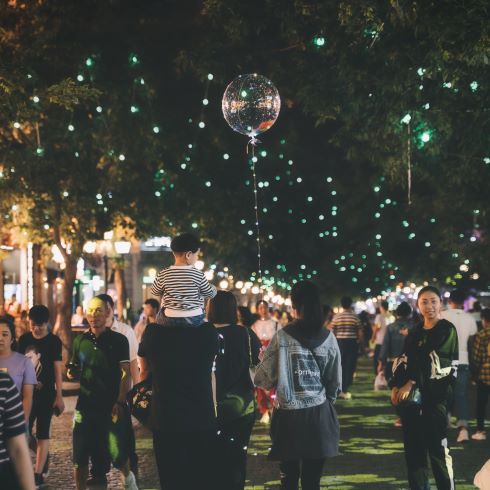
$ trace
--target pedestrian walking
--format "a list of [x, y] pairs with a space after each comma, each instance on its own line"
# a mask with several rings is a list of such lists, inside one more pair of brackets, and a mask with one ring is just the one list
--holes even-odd
[[[134, 330], [130, 326], [115, 318], [114, 313], [114, 300], [109, 294], [101, 294], [95, 297], [104, 302], [109, 313], [106, 322], [106, 327], [114, 332], [124, 335], [128, 341], [129, 347], [129, 355], [131, 379], [130, 385], [136, 385], [139, 381], [139, 370], [137, 358], [138, 344]], [[115, 438], [124, 438], [124, 441], [118, 441], [117, 445], [126, 447], [128, 450], [131, 471], [136, 475], [138, 474], [138, 460], [136, 452], [135, 438], [132, 423], [131, 416], [128, 407], [123, 406], [121, 412], [121, 417], [114, 423], [111, 422], [111, 432]], [[111, 457], [108, 450], [105, 454], [100, 451], [91, 457], [90, 478], [87, 483], [89, 485], [107, 485], [107, 479], [106, 474], [110, 471]]]
[[457, 330], [459, 350], [459, 361], [456, 382], [454, 388], [454, 408], [458, 419], [457, 424], [458, 431], [457, 442], [462, 443], [469, 440], [468, 423], [470, 413], [469, 404], [468, 389], [470, 377], [468, 346], [468, 342], [471, 337], [477, 334], [477, 325], [475, 320], [472, 315], [464, 311], [464, 303], [466, 296], [461, 290], [454, 290], [450, 293], [449, 302], [449, 309], [442, 312], [441, 317], [447, 320], [453, 324]]
[[392, 371], [393, 363], [398, 356], [402, 355], [406, 338], [412, 327], [411, 315], [412, 309], [410, 305], [406, 302], [402, 302], [395, 310], [396, 320], [387, 326], [381, 350], [379, 355], [378, 368], [378, 372], [383, 371], [387, 382], [389, 382], [392, 376]]
[[147, 325], [154, 322], [155, 324], [159, 308], [159, 302], [153, 298], [150, 298], [144, 301], [143, 307], [143, 311], [141, 317], [134, 327], [134, 332], [136, 336], [138, 343], [140, 343], [142, 336]]
[[160, 482], [164, 490], [181, 490], [214, 489], [218, 463], [216, 456], [217, 423], [213, 393], [213, 365], [219, 350], [218, 333], [212, 325], [206, 323], [197, 328], [192, 326], [148, 324], [138, 351], [142, 364], [141, 377], [143, 381], [152, 375], [152, 396], [149, 424], [153, 432], [153, 444]]
[[29, 357], [33, 363], [37, 378], [37, 384], [34, 389], [32, 410], [29, 419], [29, 433], [33, 438], [33, 427], [36, 423], [36, 440], [35, 484], [40, 487], [44, 484], [44, 478], [47, 474], [47, 462], [49, 451], [49, 447], [51, 420], [54, 412], [58, 417], [65, 409], [62, 393], [62, 345], [60, 339], [48, 330], [49, 316], [49, 309], [43, 305], [35, 305], [29, 310], [30, 330], [19, 339], [18, 351]]
[[294, 285], [291, 292], [292, 309], [294, 321], [274, 335], [256, 371], [255, 384], [266, 389], [276, 389], [277, 396], [271, 424], [272, 446], [269, 457], [280, 461], [281, 481], [281, 488], [287, 490], [296, 490], [300, 479], [303, 490], [319, 490], [325, 458], [338, 455], [339, 426], [335, 410], [333, 406], [341, 387], [341, 364], [340, 353], [336, 338], [331, 332], [323, 327], [323, 312], [318, 288], [310, 281], [301, 281]]
[[358, 344], [362, 342], [362, 326], [359, 318], [352, 309], [352, 299], [346, 296], [341, 299], [341, 304], [343, 311], [335, 315], [332, 321], [332, 330], [337, 340], [341, 355], [342, 367], [342, 390], [338, 398], [349, 400], [352, 396], [348, 390], [352, 383], [357, 361], [358, 351]]
[[389, 312], [389, 305], [387, 301], [383, 300], [380, 305], [380, 313], [376, 315], [374, 322], [373, 330], [371, 339], [375, 346], [373, 360], [374, 373], [377, 374], [378, 370], [378, 363], [381, 350], [386, 331], [386, 327], [393, 320]]
[[[26, 428], [20, 396], [15, 384], [8, 374], [0, 371], [0, 485], [3, 490], [35, 490], [34, 476], [27, 441], [25, 434]], [[1, 336], [0, 345], [5, 341]]]
[[247, 451], [251, 434], [255, 419], [255, 411], [254, 388], [250, 375], [250, 367], [259, 363], [258, 357], [261, 346], [260, 342], [254, 332], [245, 327], [237, 325], [237, 303], [233, 293], [226, 291], [218, 291], [216, 296], [209, 301], [207, 312], [208, 321], [214, 325], [218, 332], [223, 343], [223, 347], [216, 360], [216, 390], [218, 425], [218, 452], [217, 459], [220, 464], [220, 470], [217, 474], [218, 481], [215, 489], [224, 490], [243, 490], [245, 484]]
[[37, 377], [32, 362], [24, 355], [16, 351], [17, 345], [15, 338], [15, 328], [13, 323], [6, 317], [0, 319], [0, 371], [8, 373], [14, 382], [21, 397], [25, 420], [28, 424], [32, 406], [34, 388], [37, 384]]
[[[279, 328], [281, 328], [277, 321], [271, 317], [268, 303], [264, 300], [259, 300], [256, 305], [256, 310], [259, 317], [252, 325], [252, 329], [260, 341], [263, 349], [266, 349], [272, 338], [277, 332]], [[258, 410], [261, 416], [260, 423], [267, 424], [270, 422], [270, 415], [273, 406], [275, 395], [274, 390], [267, 390], [257, 387], [256, 392]]]
[[[429, 479], [428, 457], [430, 460], [432, 471], [438, 490], [454, 490], [454, 477], [452, 459], [450, 455], [447, 437], [447, 404], [455, 381], [458, 355], [458, 338], [456, 329], [449, 321], [440, 318], [441, 302], [439, 290], [432, 286], [426, 286], [419, 291], [417, 304], [424, 321], [415, 327], [408, 335], [404, 350], [407, 359], [406, 366], [406, 383], [399, 388], [392, 388], [392, 403], [399, 408], [402, 419], [405, 455], [408, 471], [408, 481], [410, 490], [426, 490], [430, 488]], [[402, 408], [403, 403], [409, 399], [411, 392], [416, 386], [421, 392], [421, 405], [415, 403]]]
[[110, 436], [112, 424], [124, 419], [124, 412], [127, 408], [126, 397], [130, 384], [129, 344], [125, 336], [106, 327], [106, 323], [110, 313], [104, 301], [94, 297], [89, 303], [87, 310], [87, 319], [90, 326], [89, 330], [75, 338], [72, 349], [73, 353], [67, 374], [71, 379], [79, 372], [80, 384], [80, 393], [76, 405], [73, 428], [73, 457], [75, 480], [77, 490], [86, 490], [89, 458], [102, 459], [109, 449], [113, 465], [120, 470], [122, 489], [137, 490], [135, 476], [130, 470], [128, 448], [124, 443], [127, 438]]
[[482, 330], [478, 334], [475, 340], [472, 363], [476, 374], [477, 384], [476, 418], [477, 420], [477, 431], [471, 436], [473, 440], [481, 441], [486, 440], [485, 419], [486, 408], [490, 392], [490, 309], [486, 308], [481, 311]]

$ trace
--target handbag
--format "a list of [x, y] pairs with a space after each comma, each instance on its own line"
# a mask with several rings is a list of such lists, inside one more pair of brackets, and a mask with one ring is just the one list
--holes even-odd
[[133, 386], [127, 395], [127, 399], [131, 414], [133, 416], [144, 426], [149, 427], [150, 423], [151, 404], [152, 400], [153, 390], [152, 376], [150, 374], [147, 378]]
[[[408, 381], [407, 368], [407, 355], [403, 355], [396, 358], [393, 363], [392, 370], [392, 377], [389, 384], [391, 388], [398, 389], [405, 385]], [[418, 406], [422, 404], [422, 397], [420, 389], [417, 383], [414, 383], [411, 388], [408, 397], [398, 402], [395, 406], [402, 408], [413, 406]]]

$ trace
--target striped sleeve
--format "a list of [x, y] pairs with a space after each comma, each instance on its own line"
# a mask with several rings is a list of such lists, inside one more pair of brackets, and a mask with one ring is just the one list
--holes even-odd
[[165, 269], [159, 271], [152, 285], [150, 290], [151, 294], [155, 296], [160, 297], [164, 294], [164, 275]]
[[204, 297], [208, 298], [212, 298], [217, 295], [217, 290], [215, 286], [209, 283], [204, 274], [202, 274], [201, 282], [200, 283], [199, 288], [200, 294]]
[[15, 385], [11, 379], [3, 380], [0, 386], [0, 390], [4, 390], [5, 399], [5, 407], [3, 417], [3, 432], [5, 438], [10, 438], [16, 436], [25, 432], [25, 426], [23, 408], [20, 396]]

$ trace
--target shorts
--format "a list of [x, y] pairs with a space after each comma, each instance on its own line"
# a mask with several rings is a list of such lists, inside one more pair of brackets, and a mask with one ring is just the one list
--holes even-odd
[[36, 423], [36, 438], [39, 440], [43, 440], [50, 439], [50, 434], [51, 420], [53, 413], [53, 406], [56, 395], [54, 391], [46, 394], [42, 392], [38, 393], [34, 392], [33, 401], [29, 421], [29, 431], [32, 435], [32, 429], [35, 421]]
[[[116, 469], [121, 469], [128, 460], [129, 454], [129, 439], [128, 430], [133, 428], [127, 425], [130, 424], [130, 419], [125, 416], [116, 421], [112, 420], [111, 414], [91, 413], [81, 412], [75, 409], [73, 429], [73, 462], [75, 467], [88, 467], [89, 457], [101, 461], [109, 455], [113, 465]], [[127, 406], [123, 409], [129, 410]]]

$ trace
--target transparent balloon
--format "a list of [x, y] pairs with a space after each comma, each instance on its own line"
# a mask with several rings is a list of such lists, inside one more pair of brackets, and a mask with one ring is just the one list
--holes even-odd
[[250, 137], [255, 140], [256, 136], [268, 130], [275, 122], [279, 114], [281, 103], [279, 93], [277, 89], [270, 80], [263, 76], [256, 74], [246, 74], [239, 76], [229, 84], [224, 93], [222, 101], [222, 109], [225, 120], [233, 130]]

